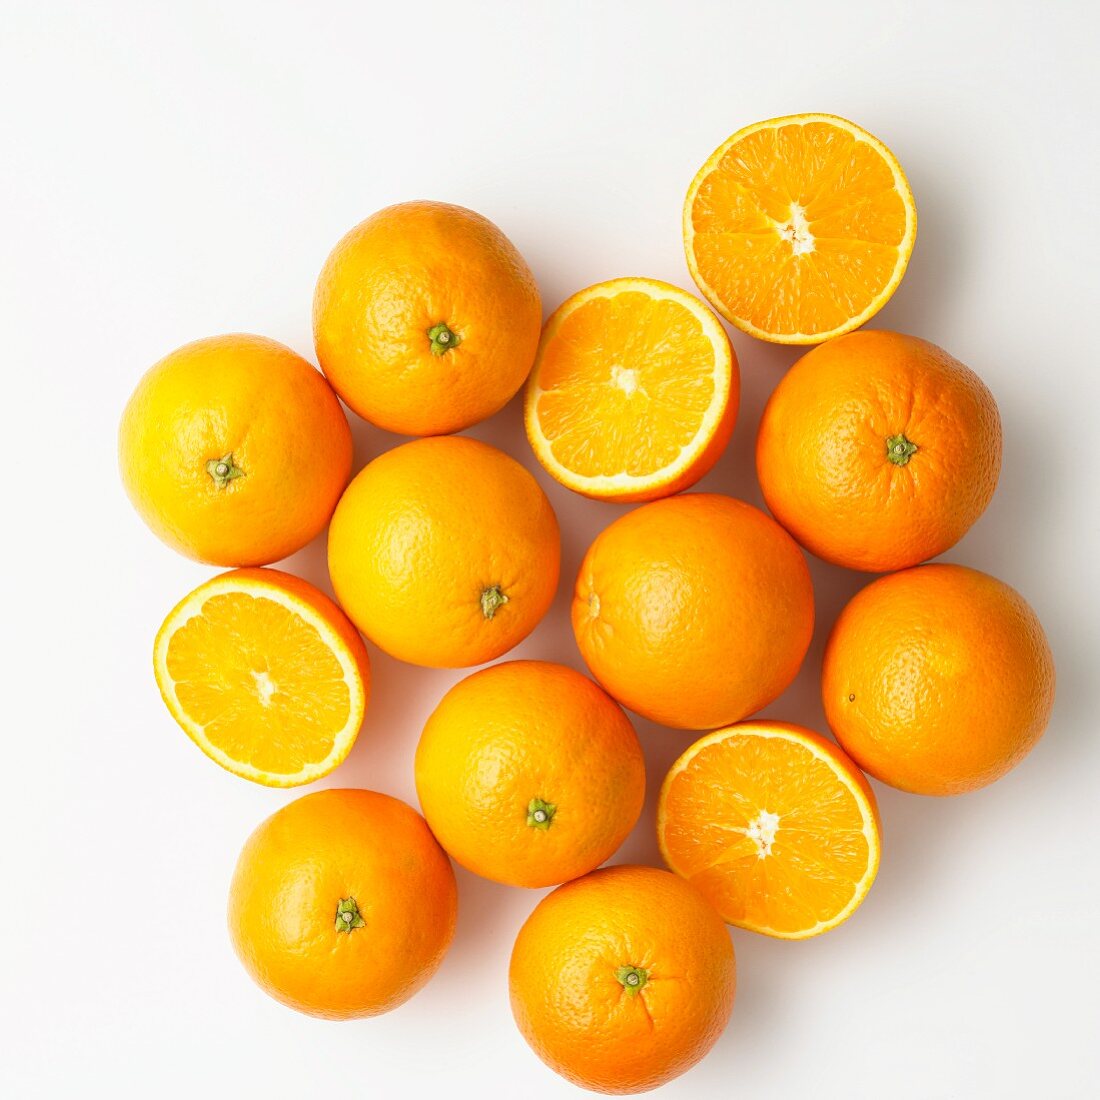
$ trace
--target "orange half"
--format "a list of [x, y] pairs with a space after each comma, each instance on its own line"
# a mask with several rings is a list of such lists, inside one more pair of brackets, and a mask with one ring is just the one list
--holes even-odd
[[232, 773], [268, 786], [287, 787], [308, 783], [331, 772], [347, 756], [361, 726], [369, 695], [370, 673], [366, 647], [348, 619], [330, 598], [299, 578], [271, 569], [242, 569], [225, 573], [198, 587], [173, 609], [158, 632], [154, 648], [154, 671], [163, 698], [174, 719], [207, 756]]
[[730, 439], [739, 401], [739, 373], [733, 351], [719, 319], [696, 297], [670, 284], [646, 278], [623, 278], [594, 285], [568, 298], [546, 323], [525, 395], [525, 422], [529, 441], [540, 463], [558, 481], [581, 494], [601, 500], [642, 501], [670, 495], [694, 483], [714, 465]]
[[890, 150], [871, 134], [841, 117], [823, 114], [799, 114], [756, 123], [735, 133], [714, 152], [696, 175], [688, 191], [683, 209], [683, 235], [689, 271], [702, 293], [729, 322], [753, 336], [779, 344], [814, 344], [855, 329], [872, 317], [891, 298], [906, 269], [915, 241], [917, 218], [913, 195], [900, 165]]
[[699, 888], [727, 923], [779, 938], [800, 940], [825, 932], [848, 918], [864, 899], [877, 873], [880, 855], [880, 824], [874, 795], [865, 777], [840, 749], [821, 735], [795, 725], [763, 721], [741, 723], [714, 732], [697, 741], [673, 764], [660, 793], [657, 821], [659, 847], [669, 867]]

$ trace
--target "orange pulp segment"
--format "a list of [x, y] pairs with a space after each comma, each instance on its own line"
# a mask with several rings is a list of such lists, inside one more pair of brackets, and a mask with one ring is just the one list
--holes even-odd
[[874, 794], [860, 770], [831, 742], [812, 731], [784, 723], [761, 721], [737, 724], [710, 734], [697, 741], [673, 764], [660, 793], [657, 824], [659, 847], [670, 868], [697, 886], [728, 923], [779, 938], [802, 939], [830, 930], [851, 915], [866, 895], [878, 870], [881, 831]]
[[643, 278], [622, 278], [594, 285], [570, 297], [547, 321], [526, 391], [525, 420], [528, 437], [539, 461], [560, 483], [587, 496], [603, 500], [640, 501], [669, 495], [694, 483], [712, 467], [730, 439], [739, 401], [739, 374], [730, 343], [718, 318], [697, 298], [670, 284]]
[[346, 757], [358, 733], [367, 704], [370, 680], [369, 662], [363, 642], [343, 613], [327, 596], [300, 579], [271, 569], [242, 569], [223, 574], [194, 590], [169, 614], [155, 640], [154, 668], [163, 699], [177, 722], [208, 757], [235, 774], [269, 786], [287, 787], [306, 783], [328, 774]]
[[861, 326], [889, 300], [905, 272], [915, 239], [917, 219], [912, 193], [897, 158], [877, 138], [845, 119], [825, 114], [799, 114], [757, 123], [735, 133], [714, 152], [695, 177], [685, 198], [682, 233], [690, 272], [702, 293], [728, 321], [749, 334], [768, 341], [792, 344], [818, 343]]

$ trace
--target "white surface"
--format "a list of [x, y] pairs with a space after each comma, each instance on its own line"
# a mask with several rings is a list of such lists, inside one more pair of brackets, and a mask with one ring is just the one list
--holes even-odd
[[[1074, 1097], [1093, 1092], [1097, 1075], [1098, 632], [1096, 74], [1097, 9], [1091, 2], [1032, 5], [613, 3], [530, 5], [370, 4], [235, 4], [5, 3], [0, 37], [3, 369], [5, 443], [3, 883], [0, 910], [0, 1094], [6, 1097], [579, 1096], [531, 1055], [510, 1021], [505, 968], [513, 935], [537, 896], [460, 876], [458, 939], [434, 982], [388, 1017], [337, 1026], [298, 1016], [260, 995], [233, 958], [223, 924], [227, 879], [247, 831], [294, 794], [269, 791], [222, 773], [193, 747], [162, 709], [150, 668], [150, 643], [165, 611], [210, 572], [161, 547], [128, 507], [115, 472], [116, 418], [142, 370], [182, 341], [233, 329], [270, 334], [312, 357], [309, 313], [313, 281], [331, 244], [356, 221], [388, 202], [426, 196], [466, 203], [494, 219], [526, 254], [550, 307], [590, 281], [626, 274], [655, 275], [691, 288], [680, 245], [679, 203], [697, 165], [739, 125], [793, 110], [829, 110], [856, 119], [892, 146], [908, 172], [921, 213], [916, 251], [901, 290], [874, 323], [932, 338], [978, 370], [997, 396], [1007, 437], [1001, 485], [987, 515], [947, 558], [981, 567], [1017, 586], [1042, 615], [1058, 660], [1059, 697], [1050, 733], [1020, 769], [988, 790], [953, 800], [925, 800], [878, 788], [886, 831], [883, 868], [866, 904], [844, 928], [798, 945], [734, 932], [741, 982], [732, 1024], [706, 1062], [665, 1090], [668, 1097]], [[333, 780], [414, 798], [410, 756], [423, 719], [456, 675], [404, 668], [372, 651], [377, 691], [359, 744]], [[750, 464], [755, 422], [768, 391], [795, 354], [736, 336], [745, 400], [732, 448], [703, 486], [759, 500]], [[621, 509], [583, 502], [543, 479], [567, 528], [563, 583], [556, 608], [518, 653], [579, 662], [566, 624], [570, 581], [587, 542]], [[820, 622], [812, 653], [795, 686], [765, 713], [823, 727], [816, 686], [822, 639], [841, 604], [864, 580], [814, 563]], [[666, 766], [691, 737], [638, 722], [651, 765], [648, 815], [616, 860], [655, 860], [651, 801]], [[532, 463], [515, 404], [474, 432]], [[357, 465], [395, 442], [356, 421]], [[290, 567], [324, 583], [321, 543], [292, 559]]]

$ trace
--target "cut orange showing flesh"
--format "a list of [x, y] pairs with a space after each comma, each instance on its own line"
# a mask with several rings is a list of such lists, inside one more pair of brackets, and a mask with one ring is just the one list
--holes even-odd
[[601, 500], [644, 501], [666, 496], [692, 485], [713, 466], [729, 441], [738, 407], [740, 388], [737, 362], [721, 322], [700, 300], [676, 287], [650, 278], [621, 278], [592, 286], [568, 298], [546, 322], [525, 395], [525, 422], [529, 441], [539, 461], [556, 480], [581, 494]]
[[308, 783], [331, 772], [346, 757], [358, 733], [368, 701], [370, 682], [369, 660], [363, 641], [338, 606], [320, 591], [299, 578], [272, 569], [252, 568], [226, 572], [195, 589], [174, 608], [160, 629], [154, 645], [154, 666], [158, 686], [171, 715], [206, 755], [232, 773], [268, 786], [287, 787]]
[[745, 722], [712, 732], [692, 745], [672, 766], [660, 793], [657, 818], [658, 844], [669, 867], [696, 885], [729, 924], [784, 939], [804, 939], [824, 932], [843, 922], [861, 903], [876, 876], [880, 852], [880, 826], [875, 797], [865, 777], [840, 749], [819, 734], [785, 722]]
[[917, 218], [912, 193], [897, 158], [876, 137], [841, 117], [823, 114], [797, 114], [754, 124], [735, 133], [713, 153], [693, 179], [684, 203], [683, 230], [688, 267], [701, 292], [728, 321], [749, 334], [768, 341], [791, 344], [815, 344], [859, 327], [880, 310], [894, 293], [906, 269], [916, 236]]

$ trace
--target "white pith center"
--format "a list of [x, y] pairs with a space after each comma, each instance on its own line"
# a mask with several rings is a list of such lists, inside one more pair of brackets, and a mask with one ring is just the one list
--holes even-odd
[[611, 382], [629, 396], [633, 394], [638, 388], [638, 375], [636, 370], [615, 365], [611, 369]]
[[271, 700], [277, 689], [274, 682], [266, 671], [257, 672], [253, 670], [252, 674], [261, 704], [266, 707], [270, 705]]
[[772, 848], [775, 841], [779, 823], [779, 815], [763, 810], [750, 823], [746, 831], [746, 836], [756, 842], [758, 854], [758, 858], [762, 859], [771, 854]]
[[803, 208], [798, 203], [791, 203], [790, 220], [778, 225], [778, 231], [783, 238], [790, 242], [793, 255], [799, 255], [815, 251], [815, 241]]

